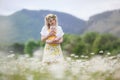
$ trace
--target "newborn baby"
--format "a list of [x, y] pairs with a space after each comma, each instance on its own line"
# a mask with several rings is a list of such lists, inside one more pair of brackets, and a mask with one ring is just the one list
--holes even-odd
[[[57, 31], [55, 26], [51, 26], [49, 30], [47, 31], [52, 32], [55, 34], [53, 35], [48, 37], [47, 41], [51, 42], [52, 41], [57, 41], [61, 39], [60, 37], [59, 39], [57, 35], [56, 37]], [[56, 44], [49, 44], [53, 46], [58, 45]]]

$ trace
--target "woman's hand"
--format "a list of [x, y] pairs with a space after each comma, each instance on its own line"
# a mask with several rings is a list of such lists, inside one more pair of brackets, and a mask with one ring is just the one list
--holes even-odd
[[49, 37], [55, 35], [53, 32], [50, 32], [49, 34], [45, 36], [41, 35], [41, 39], [42, 41], [46, 41]]
[[54, 42], [51, 40], [46, 40], [46, 43], [51, 44]]
[[52, 42], [52, 43], [57, 44], [59, 44], [63, 42], [63, 38], [55, 38]]
[[51, 44], [59, 44], [59, 41], [50, 40], [46, 40], [46, 43]]
[[50, 31], [48, 35], [48, 37], [53, 36], [55, 36], [55, 31]]
[[56, 41], [57, 40], [46, 40], [46, 43], [51, 44], [59, 44], [63, 42], [63, 38], [60, 38], [60, 39]]

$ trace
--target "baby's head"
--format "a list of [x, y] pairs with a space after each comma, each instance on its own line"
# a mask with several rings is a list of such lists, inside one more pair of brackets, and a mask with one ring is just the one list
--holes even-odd
[[56, 28], [56, 26], [50, 26], [51, 31], [52, 30], [55, 30]]
[[50, 26], [50, 31], [56, 32], [56, 27], [54, 26]]

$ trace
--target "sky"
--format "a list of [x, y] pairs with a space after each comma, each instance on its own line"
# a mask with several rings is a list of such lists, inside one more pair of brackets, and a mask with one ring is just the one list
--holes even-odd
[[100, 13], [111, 10], [120, 9], [120, 0], [0, 0], [0, 15], [10, 15], [17, 11], [19, 11], [23, 9], [36, 10], [50, 10], [63, 12], [68, 13], [81, 19], [88, 20], [90, 16]]

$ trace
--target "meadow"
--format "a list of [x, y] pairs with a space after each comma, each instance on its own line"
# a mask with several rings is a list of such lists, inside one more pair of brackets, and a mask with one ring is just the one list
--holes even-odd
[[120, 55], [112, 56], [108, 56], [112, 53], [108, 53], [108, 54], [104, 56], [98, 55], [94, 55], [94, 53], [90, 53], [91, 57], [90, 58], [86, 56], [77, 56], [74, 54], [69, 55], [71, 56], [65, 56], [65, 61], [61, 63], [57, 63], [47, 64], [41, 62], [41, 58], [40, 51], [36, 51], [38, 52], [35, 52], [33, 57], [31, 57], [28, 55], [27, 54], [23, 55], [9, 54], [3, 57], [2, 55], [0, 58], [0, 80], [120, 80], [119, 73], [120, 75]]

